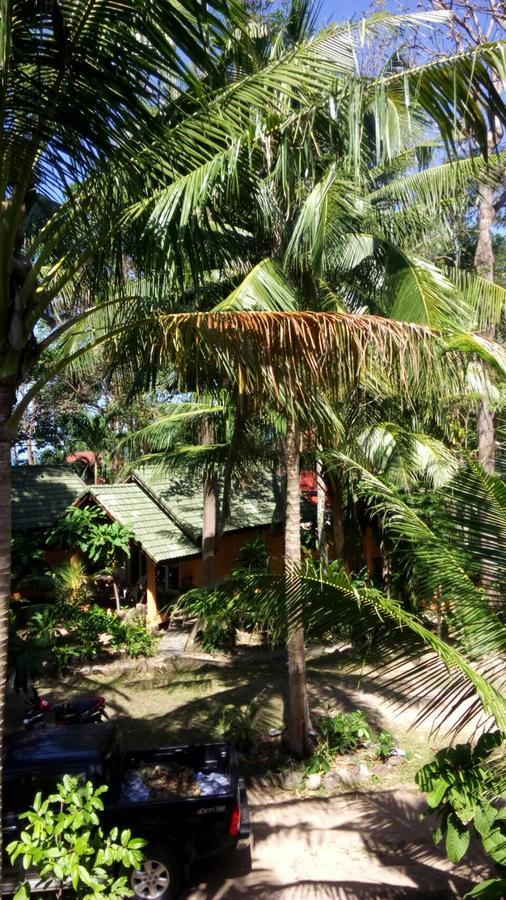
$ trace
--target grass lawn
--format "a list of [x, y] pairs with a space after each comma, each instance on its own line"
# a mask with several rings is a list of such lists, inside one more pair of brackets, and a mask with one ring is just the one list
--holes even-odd
[[[227, 704], [245, 704], [263, 690], [262, 730], [283, 725], [283, 697], [286, 681], [286, 663], [281, 659], [261, 654], [258, 659], [228, 663], [192, 662], [181, 659], [161, 661], [133, 661], [127, 669], [97, 664], [88, 675], [72, 674], [57, 682], [46, 682], [40, 686], [41, 691], [56, 697], [70, 697], [79, 693], [99, 693], [105, 696], [110, 717], [118, 724], [124, 747], [129, 748], [212, 740], [220, 737], [219, 724], [223, 708]], [[334, 712], [363, 709], [375, 735], [382, 730], [392, 731], [398, 745], [406, 751], [406, 762], [394, 768], [385, 767], [361, 787], [367, 790], [413, 784], [414, 774], [445, 741], [430, 739], [427, 730], [410, 727], [415, 715], [404, 710], [398, 718], [394, 716], [393, 704], [398, 700], [376, 680], [350, 668], [346, 655], [314, 651], [308, 661], [308, 677], [312, 709], [317, 709], [328, 703]], [[23, 704], [19, 697], [10, 696], [8, 721], [11, 727], [19, 727]]]

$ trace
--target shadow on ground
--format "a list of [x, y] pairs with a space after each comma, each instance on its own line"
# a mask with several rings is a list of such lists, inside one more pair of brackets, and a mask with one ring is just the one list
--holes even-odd
[[341, 795], [332, 798], [302, 799], [280, 798], [264, 804], [253, 797], [252, 811], [254, 842], [250, 871], [244, 850], [234, 858], [208, 860], [195, 865], [186, 897], [192, 900], [240, 900], [247, 898], [272, 898], [279, 900], [323, 900], [330, 898], [348, 900], [385, 900], [416, 896], [437, 899], [460, 897], [484, 874], [483, 860], [476, 858], [468, 865], [452, 866], [445, 857], [432, 843], [429, 822], [420, 822], [419, 816], [423, 801], [415, 795], [385, 792], [372, 795]]

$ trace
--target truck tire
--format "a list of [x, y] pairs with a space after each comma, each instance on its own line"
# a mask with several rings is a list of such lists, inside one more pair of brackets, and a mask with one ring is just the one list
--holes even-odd
[[145, 850], [145, 858], [139, 870], [132, 870], [130, 877], [130, 885], [135, 897], [141, 900], [176, 900], [180, 895], [184, 879], [182, 866], [175, 851], [168, 847], [153, 846], [149, 845]]

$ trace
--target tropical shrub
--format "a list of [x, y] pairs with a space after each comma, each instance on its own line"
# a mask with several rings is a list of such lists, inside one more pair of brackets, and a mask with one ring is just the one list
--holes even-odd
[[377, 738], [375, 746], [375, 753], [381, 760], [385, 761], [391, 754], [395, 746], [395, 738], [389, 731], [381, 731]]
[[102, 511], [95, 507], [70, 507], [49, 533], [47, 539], [48, 546], [72, 549], [78, 549], [94, 563], [102, 567], [109, 567], [114, 564], [119, 555], [128, 553], [131, 539], [133, 535], [131, 530], [120, 523], [106, 520]]
[[[446, 748], [437, 753], [434, 760], [421, 768], [416, 774], [415, 779], [421, 790], [427, 793], [428, 812], [436, 814], [437, 824], [433, 833], [435, 844], [444, 843], [446, 852], [451, 862], [458, 863], [467, 854], [473, 838], [479, 837], [485, 851], [494, 863], [506, 867], [506, 793], [498, 780], [496, 766], [503, 755], [504, 745], [504, 735], [499, 730], [482, 734], [474, 747], [469, 742]], [[505, 895], [506, 879], [491, 879], [473, 889], [468, 896], [499, 899]]]
[[189, 618], [194, 618], [202, 622], [202, 628], [199, 634], [199, 640], [204, 651], [209, 653], [232, 650], [235, 645], [236, 637], [236, 629], [238, 621], [237, 613], [234, 609], [232, 597], [225, 601], [219, 590], [204, 588], [196, 588], [182, 595], [177, 602], [176, 610], [183, 612]]
[[[7, 849], [12, 865], [21, 856], [24, 870], [34, 867], [41, 878], [55, 879], [57, 886], [55, 893], [57, 898], [62, 898], [66, 888], [71, 886], [75, 897], [90, 900], [115, 900], [134, 895], [127, 885], [127, 875], [117, 875], [119, 867], [138, 868], [143, 858], [142, 850], [145, 840], [133, 838], [129, 829], [120, 833], [116, 827], [106, 834], [100, 824], [100, 813], [104, 808], [101, 797], [107, 790], [106, 786], [94, 787], [91, 782], [84, 783], [78, 778], [65, 775], [53, 794], [43, 798], [41, 792], [36, 795], [31, 809], [20, 816], [26, 823], [19, 839], [9, 844]], [[31, 895], [28, 883], [24, 881], [17, 890], [14, 900], [27, 900]]]
[[305, 769], [306, 774], [328, 772], [334, 766], [337, 756], [350, 752], [365, 744], [370, 738], [370, 730], [363, 711], [357, 710], [349, 713], [340, 713], [333, 715], [328, 711], [316, 720], [316, 742], [315, 751]]
[[37, 543], [33, 536], [23, 532], [18, 532], [12, 537], [11, 551], [12, 555], [11, 560], [11, 577], [13, 584], [18, 584], [28, 578], [40, 575], [44, 572], [45, 566], [45, 551], [43, 547]]
[[363, 711], [357, 710], [349, 713], [339, 713], [335, 715], [325, 715], [320, 718], [317, 725], [319, 735], [328, 746], [331, 752], [341, 754], [357, 749], [370, 739], [370, 732], [368, 724]]
[[74, 664], [95, 658], [104, 648], [104, 637], [109, 639], [110, 645], [116, 649], [124, 649], [130, 657], [153, 656], [156, 650], [157, 640], [141, 622], [127, 623], [97, 605], [84, 605], [71, 601], [60, 600], [53, 604], [33, 611], [21, 627], [17, 625], [15, 617], [11, 616], [9, 640], [9, 657], [10, 669], [14, 672], [15, 686], [27, 690], [28, 680], [40, 678], [46, 672], [53, 676], [57, 676]]
[[246, 704], [240, 706], [231, 704], [225, 706], [223, 710], [219, 725], [219, 732], [226, 740], [235, 743], [238, 749], [242, 751], [250, 749], [254, 743], [256, 737], [262, 726], [265, 709], [265, 694], [263, 690]]
[[206, 620], [202, 631], [200, 635], [200, 641], [202, 648], [205, 652], [212, 653], [221, 651], [226, 652], [230, 652], [235, 647], [236, 639], [236, 630], [234, 625], [221, 618], [212, 618]]

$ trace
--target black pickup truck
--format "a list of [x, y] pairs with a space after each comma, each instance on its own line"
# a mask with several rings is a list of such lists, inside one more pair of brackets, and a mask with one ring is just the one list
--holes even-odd
[[[64, 774], [83, 776], [97, 785], [106, 784], [109, 789], [103, 798], [105, 805], [103, 821], [105, 827], [129, 828], [134, 836], [146, 839], [145, 859], [141, 869], [130, 873], [130, 885], [136, 897], [151, 900], [172, 900], [181, 894], [191, 862], [205, 856], [248, 846], [250, 835], [249, 815], [246, 790], [238, 772], [235, 749], [229, 743], [211, 743], [198, 746], [170, 746], [149, 750], [121, 752], [115, 727], [108, 723], [56, 727], [7, 737], [4, 758], [4, 813], [3, 824], [4, 846], [16, 838], [20, 830], [18, 814], [30, 807], [37, 792], [50, 793]], [[19, 873], [5, 865], [1, 894], [13, 893], [19, 883]], [[51, 884], [35, 881], [32, 887], [38, 891], [51, 890]], [[162, 780], [175, 774], [176, 782], [167, 789]], [[190, 778], [191, 788], [178, 791], [181, 772], [187, 788]]]

